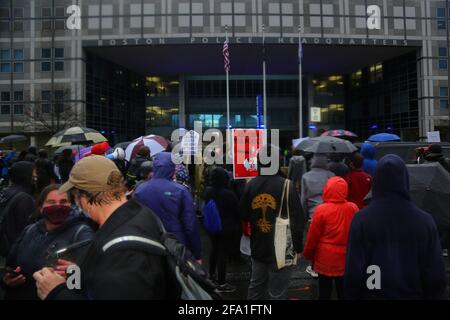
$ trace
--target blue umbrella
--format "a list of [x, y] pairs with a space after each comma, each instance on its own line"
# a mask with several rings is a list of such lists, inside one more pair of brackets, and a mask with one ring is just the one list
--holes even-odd
[[368, 141], [373, 142], [379, 142], [396, 141], [400, 141], [401, 139], [400, 137], [394, 134], [386, 133], [380, 133], [370, 136], [368, 139]]

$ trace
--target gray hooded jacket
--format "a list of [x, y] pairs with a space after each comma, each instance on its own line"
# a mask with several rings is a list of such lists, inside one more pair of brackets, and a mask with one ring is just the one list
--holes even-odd
[[322, 196], [323, 188], [330, 177], [335, 176], [332, 172], [327, 169], [328, 165], [326, 156], [322, 155], [315, 155], [312, 159], [311, 170], [303, 175], [301, 185], [301, 199], [302, 207], [305, 212], [305, 216], [308, 218], [311, 218], [316, 207], [323, 203]]

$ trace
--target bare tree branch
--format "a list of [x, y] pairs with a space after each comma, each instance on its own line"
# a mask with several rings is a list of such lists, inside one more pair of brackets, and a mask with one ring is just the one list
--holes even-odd
[[[55, 92], [52, 92], [50, 101], [38, 101], [25, 103], [24, 108], [24, 129], [35, 132], [47, 132], [53, 135], [58, 132], [74, 126], [78, 126], [80, 122], [75, 105], [70, 103], [70, 91], [66, 89], [60, 97], [55, 97]], [[50, 110], [42, 110], [42, 104], [47, 104], [50, 106]]]

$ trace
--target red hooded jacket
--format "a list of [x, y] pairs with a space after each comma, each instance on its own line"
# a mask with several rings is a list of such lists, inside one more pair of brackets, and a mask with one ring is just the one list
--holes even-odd
[[372, 185], [372, 177], [361, 169], [352, 169], [344, 178], [348, 185], [348, 201], [355, 203], [359, 209], [361, 209], [367, 206], [364, 202], [364, 198], [366, 197], [370, 190]]
[[309, 260], [313, 261], [314, 271], [325, 276], [335, 277], [344, 275], [347, 243], [349, 230], [353, 217], [359, 209], [354, 203], [347, 202], [348, 186], [345, 180], [340, 177], [332, 177], [328, 181], [324, 188], [323, 195], [323, 199], [324, 203], [318, 206], [315, 211], [312, 220], [307, 236], [306, 242], [303, 254]]

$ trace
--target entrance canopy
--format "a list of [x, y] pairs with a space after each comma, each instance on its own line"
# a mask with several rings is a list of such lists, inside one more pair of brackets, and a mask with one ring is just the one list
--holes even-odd
[[[160, 75], [195, 74], [207, 75], [224, 73], [223, 64], [222, 45], [210, 44], [197, 44], [185, 45], [168, 44], [160, 45], [113, 47], [92, 47], [86, 48], [87, 51], [118, 64], [130, 70], [143, 75], [156, 74]], [[354, 46], [332, 45], [304, 45], [303, 72], [320, 75], [335, 74], [346, 74], [377, 63], [416, 50], [416, 47], [407, 46]], [[229, 44], [231, 64], [230, 74], [258, 75], [262, 73], [262, 44]], [[298, 74], [298, 44], [266, 44], [267, 74]]]

